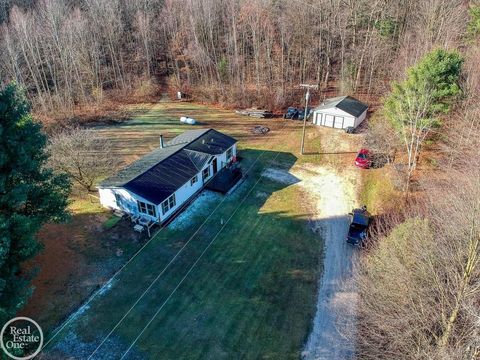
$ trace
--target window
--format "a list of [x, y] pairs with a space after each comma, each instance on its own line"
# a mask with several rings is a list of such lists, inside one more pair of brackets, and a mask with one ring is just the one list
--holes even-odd
[[226, 155], [227, 161], [231, 159], [233, 154], [233, 147], [232, 147], [228, 149], [226, 153]]
[[156, 217], [156, 209], [154, 205], [145, 203], [140, 201], [137, 201], [138, 209], [139, 212], [145, 214], [149, 215], [153, 217]]
[[162, 213], [165, 214], [173, 208], [176, 204], [175, 194], [172, 195], [164, 201], [162, 203]]
[[205, 182], [205, 179], [209, 177], [210, 173], [210, 168], [209, 166], [203, 170], [202, 173], [202, 177]]
[[151, 217], [156, 217], [156, 210], [154, 205], [148, 204], [147, 205], [147, 211], [148, 215], [153, 216]]
[[195, 183], [197, 183], [198, 179], [198, 176], [196, 175], [191, 179], [190, 183], [192, 187]]
[[139, 201], [137, 201], [138, 209], [138, 210], [140, 213], [144, 213], [146, 214], [147, 212], [146, 207], [146, 203]]

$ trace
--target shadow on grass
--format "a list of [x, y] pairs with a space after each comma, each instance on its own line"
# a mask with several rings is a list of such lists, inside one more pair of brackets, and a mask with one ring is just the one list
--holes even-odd
[[43, 227], [38, 236], [44, 247], [43, 251], [30, 261], [24, 264], [23, 271], [28, 272], [35, 271], [37, 273], [33, 280], [34, 291], [26, 306], [17, 315], [31, 317], [40, 323], [45, 332], [50, 331], [69, 316], [73, 312], [96, 290], [113, 275], [116, 270], [139, 248], [143, 240], [138, 234], [132, 232], [130, 224], [122, 221], [114, 225], [110, 225], [111, 219], [106, 211], [98, 211], [92, 208], [83, 213], [73, 215], [69, 222], [64, 224], [47, 224]]
[[287, 175], [297, 158], [289, 153], [248, 149], [241, 152], [243, 169], [251, 168], [244, 183], [231, 194], [212, 202], [200, 204], [181, 226], [165, 227], [118, 276], [108, 289], [100, 294], [67, 325], [47, 352], [49, 358], [63, 358], [67, 356], [88, 357], [117, 323], [128, 313], [97, 353], [95, 358], [121, 355], [149, 321], [154, 320], [133, 348], [129, 358], [231, 358], [237, 356], [256, 358], [273, 354], [275, 358], [290, 358], [299, 352], [306, 338], [314, 312], [322, 238], [312, 230], [310, 216], [303, 208], [303, 195]]

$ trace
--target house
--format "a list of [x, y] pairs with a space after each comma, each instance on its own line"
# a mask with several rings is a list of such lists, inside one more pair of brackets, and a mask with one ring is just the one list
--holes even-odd
[[236, 158], [236, 140], [213, 129], [199, 129], [184, 132], [165, 144], [160, 135], [160, 146], [151, 152], [120, 171], [115, 175], [101, 182], [98, 188], [101, 203], [104, 207], [126, 213], [132, 216], [139, 216], [157, 223], [163, 223], [173, 215], [185, 203], [204, 188], [207, 182], [214, 178], [217, 173]]
[[312, 120], [313, 124], [323, 126], [342, 129], [351, 128], [356, 128], [366, 117], [368, 107], [369, 106], [352, 97], [348, 96], [341, 96], [343, 97], [338, 97], [326, 99], [321, 105], [314, 109]]

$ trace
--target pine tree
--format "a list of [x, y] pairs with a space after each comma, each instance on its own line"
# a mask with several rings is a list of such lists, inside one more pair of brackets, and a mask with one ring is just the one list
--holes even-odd
[[415, 65], [408, 69], [406, 79], [402, 82], [393, 82], [391, 94], [386, 98], [384, 106], [385, 114], [396, 130], [399, 137], [404, 144], [408, 157], [405, 187], [405, 193], [408, 194], [411, 177], [417, 165], [417, 161], [423, 144], [433, 129], [441, 125], [441, 116], [448, 113], [452, 105], [457, 101], [461, 91], [459, 84], [463, 59], [457, 51], [448, 51], [441, 49], [436, 49], [427, 54]]
[[65, 220], [68, 216], [67, 210], [70, 181], [65, 175], [58, 175], [45, 166], [48, 156], [45, 150], [47, 137], [42, 133], [41, 125], [33, 120], [30, 114], [30, 107], [23, 93], [16, 84], [10, 84], [0, 90], [0, 324], [4, 323], [25, 305], [32, 291], [30, 284], [31, 276], [21, 273], [21, 263], [33, 257], [42, 249], [36, 237], [37, 233], [46, 222]]

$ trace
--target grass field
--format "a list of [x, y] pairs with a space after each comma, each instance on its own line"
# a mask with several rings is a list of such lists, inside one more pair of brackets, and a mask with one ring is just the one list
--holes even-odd
[[[315, 308], [315, 296], [321, 263], [322, 239], [309, 228], [309, 210], [308, 198], [299, 187], [261, 176], [265, 168], [275, 167], [287, 170], [300, 161], [296, 153], [301, 127], [299, 123], [280, 120], [244, 118], [228, 112], [188, 103], [160, 103], [139, 107], [134, 119], [116, 127], [103, 127], [98, 129], [115, 141], [117, 151], [129, 161], [158, 146], [158, 135], [162, 133], [169, 137], [192, 127], [180, 125], [178, 118], [182, 115], [194, 117], [204, 126], [213, 127], [238, 138], [243, 169], [250, 169], [247, 178], [234, 193], [226, 197], [209, 193], [197, 200], [187, 218], [181, 216], [156, 236], [87, 306], [81, 308], [45, 349], [46, 358], [87, 358], [100, 345], [92, 358], [99, 359], [120, 358], [135, 340], [125, 359], [297, 359], [307, 336]], [[249, 131], [255, 124], [264, 124], [273, 129], [267, 137], [253, 136]], [[55, 332], [51, 332], [46, 337], [47, 342]]]
[[33, 259], [24, 264], [24, 269], [28, 271], [34, 271], [36, 275], [33, 280], [34, 292], [27, 304], [18, 315], [31, 317], [40, 323], [44, 331], [49, 331], [54, 328], [81, 305], [89, 295], [112, 276], [113, 272], [126, 262], [133, 252], [139, 248], [140, 242], [137, 234], [129, 231], [131, 227], [127, 224], [114, 225], [118, 218], [112, 216], [97, 203], [92, 203], [86, 196], [82, 197], [73, 197], [69, 209], [72, 214], [70, 221], [61, 224], [55, 223], [45, 225], [38, 235], [39, 239], [44, 246], [43, 251]]

